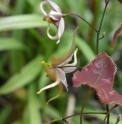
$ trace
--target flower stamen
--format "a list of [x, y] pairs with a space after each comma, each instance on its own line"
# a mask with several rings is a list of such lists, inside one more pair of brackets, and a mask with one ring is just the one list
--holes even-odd
[[45, 61], [41, 61], [40, 64], [44, 66], [49, 68], [52, 67], [51, 65], [46, 63]]
[[44, 16], [43, 21], [47, 21], [49, 23], [53, 23], [53, 21], [50, 17], [46, 16]]

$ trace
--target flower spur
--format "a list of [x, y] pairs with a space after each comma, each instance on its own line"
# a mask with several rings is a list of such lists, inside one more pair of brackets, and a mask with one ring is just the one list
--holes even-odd
[[[61, 57], [52, 56], [50, 59], [51, 61], [51, 65], [48, 64], [43, 61], [40, 63], [45, 66], [45, 70], [44, 70], [46, 73], [46, 77], [50, 78], [50, 79], [55, 81], [55, 82], [43, 88], [38, 92], [36, 93], [39, 94], [43, 91], [47, 89], [52, 88], [58, 85], [59, 87], [59, 91], [58, 95], [57, 95], [54, 97], [48, 100], [46, 104], [47, 104], [51, 101], [57, 98], [62, 94], [63, 90], [63, 84], [66, 88], [68, 92], [68, 86], [66, 78], [65, 73], [69, 73], [74, 71], [76, 68], [77, 63], [77, 59], [76, 55], [78, 50], [77, 48], [74, 52], [75, 44], [75, 33], [77, 29], [76, 29], [74, 33], [72, 41], [72, 45], [69, 51], [65, 56]], [[67, 63], [70, 62], [72, 59], [74, 55], [74, 62], [69, 64]]]

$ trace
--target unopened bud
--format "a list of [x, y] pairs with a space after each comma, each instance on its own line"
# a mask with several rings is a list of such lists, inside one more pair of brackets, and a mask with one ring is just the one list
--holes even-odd
[[101, 38], [98, 39], [100, 40], [104, 38], [106, 34], [104, 31]]
[[119, 114], [117, 118], [116, 124], [121, 120], [121, 114]]
[[102, 37], [104, 38], [106, 34], [107, 33], [103, 32]]
[[121, 119], [121, 114], [119, 114], [117, 120], [120, 121]]

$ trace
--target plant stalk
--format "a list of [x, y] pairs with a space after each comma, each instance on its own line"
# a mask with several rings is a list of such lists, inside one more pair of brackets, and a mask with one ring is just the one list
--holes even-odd
[[80, 18], [81, 19], [86, 23], [96, 32], [98, 31], [86, 20], [82, 17], [80, 15], [71, 13], [72, 14], [63, 14], [63, 16], [76, 16]]
[[106, 10], [110, 0], [109, 0], [105, 2], [105, 6], [101, 19], [99, 27], [97, 32], [97, 36], [96, 41], [97, 41], [96, 46], [96, 54], [98, 54], [99, 50], [98, 52], [99, 47], [98, 49], [99, 44], [99, 40], [101, 40], [100, 35], [102, 25], [105, 14]]
[[[103, 124], [105, 124], [106, 119], [109, 115], [112, 110], [118, 106], [116, 105], [114, 106], [110, 109], [109, 110], [106, 115], [102, 123]], [[108, 122], [107, 121], [107, 123], [108, 123]]]
[[80, 124], [82, 124], [82, 119], [83, 111], [87, 101], [89, 98], [92, 92], [91, 88], [87, 95], [83, 103], [82, 108], [80, 114]]

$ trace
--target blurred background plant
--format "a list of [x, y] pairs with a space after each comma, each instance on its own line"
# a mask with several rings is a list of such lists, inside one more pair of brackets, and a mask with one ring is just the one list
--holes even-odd
[[[96, 33], [83, 21], [76, 17], [65, 17], [66, 25], [66, 29], [61, 39], [61, 41], [57, 46], [55, 41], [51, 41], [46, 35], [47, 23], [42, 20], [43, 17], [40, 11], [39, 5], [42, 0], [1, 0], [0, 3], [0, 124], [42, 124], [43, 122], [47, 122], [53, 119], [70, 115], [76, 113], [80, 113], [81, 105], [88, 89], [87, 85], [76, 89], [72, 85], [72, 74], [67, 74], [67, 78], [69, 86], [69, 92], [64, 92], [61, 97], [53, 101], [48, 105], [45, 104], [48, 99], [56, 95], [58, 91], [58, 88], [54, 88], [43, 92], [39, 95], [35, 93], [41, 88], [52, 82], [52, 81], [47, 79], [44, 72], [44, 68], [38, 63], [43, 60], [49, 62], [50, 56], [55, 55], [60, 56], [66, 54], [71, 45], [72, 35], [75, 28], [79, 25], [80, 27], [77, 34], [76, 39], [76, 45], [79, 49], [78, 54], [78, 65], [81, 67], [85, 66], [88, 63], [95, 57], [96, 47], [95, 49], [96, 39]], [[121, 63], [122, 55], [122, 35], [119, 36], [117, 44], [115, 48], [112, 48], [111, 44], [111, 40], [115, 30], [117, 29], [122, 21], [122, 5], [116, 0], [111, 0], [106, 12], [101, 32], [106, 32], [105, 38], [100, 41], [99, 48], [99, 52], [104, 51], [108, 53], [112, 57], [118, 68], [115, 79], [114, 88], [120, 93], [122, 93], [122, 61]], [[104, 5], [104, 0], [64, 0], [62, 3], [62, 0], [52, 0], [59, 5], [63, 12], [64, 13], [75, 13], [80, 15], [88, 21], [92, 25], [97, 28], [100, 20], [101, 15], [103, 11]], [[95, 94], [90, 98], [84, 111], [99, 111], [105, 109], [105, 105], [101, 104], [98, 100]], [[100, 123], [104, 116], [98, 115], [84, 115], [84, 124], [91, 124]], [[120, 107], [114, 111], [110, 119], [110, 123], [113, 124], [115, 123], [118, 115], [122, 112]], [[79, 124], [79, 116], [75, 116], [69, 120], [73, 124]], [[55, 34], [56, 29], [52, 25], [52, 34]]]

